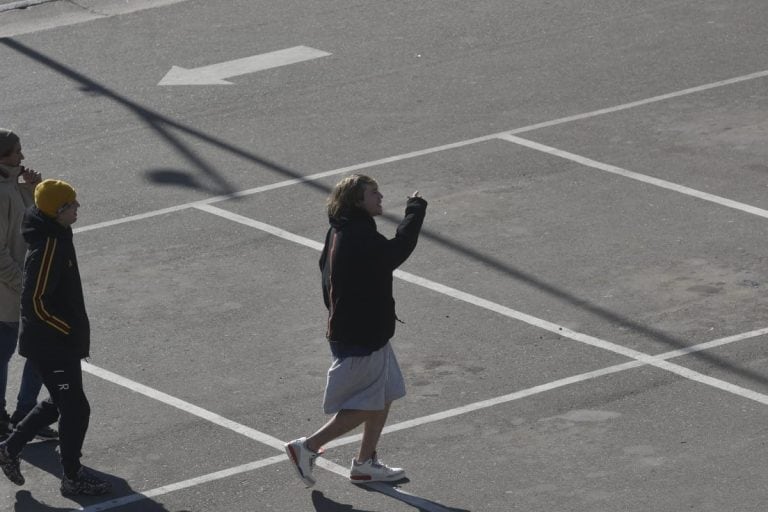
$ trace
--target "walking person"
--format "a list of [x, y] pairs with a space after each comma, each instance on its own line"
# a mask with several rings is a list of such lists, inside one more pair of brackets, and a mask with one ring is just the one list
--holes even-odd
[[405, 396], [405, 384], [390, 341], [395, 331], [396, 314], [392, 291], [393, 271], [406, 260], [415, 248], [428, 203], [416, 192], [407, 199], [404, 219], [399, 225], [394, 238], [388, 239], [377, 231], [374, 217], [382, 214], [382, 195], [375, 180], [365, 175], [352, 175], [340, 180], [328, 198], [327, 209], [330, 223], [320, 261], [323, 297], [328, 311], [327, 337], [333, 359], [328, 372], [323, 406], [325, 414], [334, 414], [330, 420], [312, 435], [293, 440], [285, 445], [285, 450], [303, 483], [310, 488], [316, 483], [312, 473], [315, 460], [323, 451], [322, 446], [363, 424], [363, 436], [357, 455], [351, 463], [349, 479], [354, 483], [401, 480], [406, 475], [402, 468], [389, 467], [378, 458], [377, 445], [393, 401]]
[[59, 419], [60, 451], [63, 474], [60, 490], [63, 495], [100, 495], [111, 491], [111, 485], [82, 466], [80, 462], [81, 452], [90, 417], [90, 407], [83, 388], [81, 360], [90, 354], [90, 330], [73, 240], [72, 224], [76, 222], [79, 203], [74, 189], [67, 182], [49, 179], [37, 184], [34, 193], [35, 205], [25, 212], [22, 233], [29, 246], [25, 259], [21, 299], [21, 321], [18, 351], [37, 369], [51, 397], [41, 402], [23, 419], [5, 442], [0, 443], [0, 468], [14, 484], [23, 485], [25, 480], [21, 473], [19, 455], [38, 429]]
[[[20, 164], [24, 159], [19, 136], [11, 130], [0, 128], [0, 437], [6, 437], [23, 417], [36, 406], [39, 393], [42, 387], [42, 380], [28, 360], [24, 366], [17, 401], [16, 409], [10, 417], [6, 408], [7, 383], [9, 362], [16, 349], [19, 327], [19, 309], [22, 278], [22, 271], [27, 245], [21, 234], [21, 225], [25, 209], [33, 204], [33, 192], [35, 187], [41, 180], [39, 173]], [[48, 426], [44, 426], [37, 433], [37, 437], [43, 439], [58, 439], [58, 433]]]

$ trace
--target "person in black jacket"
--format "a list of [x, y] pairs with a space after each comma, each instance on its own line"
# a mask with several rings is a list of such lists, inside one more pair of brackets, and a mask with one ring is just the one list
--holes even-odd
[[312, 471], [316, 457], [321, 454], [324, 445], [362, 424], [364, 431], [357, 457], [352, 461], [349, 478], [354, 483], [401, 480], [405, 475], [404, 469], [388, 467], [377, 456], [376, 448], [392, 402], [405, 396], [405, 387], [398, 363], [389, 341], [394, 334], [397, 319], [392, 291], [393, 271], [405, 261], [415, 248], [425, 215], [427, 202], [416, 192], [408, 198], [404, 218], [398, 227], [394, 239], [387, 239], [377, 231], [374, 217], [382, 214], [382, 195], [375, 180], [365, 175], [353, 175], [345, 178], [336, 185], [328, 200], [329, 228], [320, 260], [323, 296], [328, 312], [327, 337], [334, 360], [328, 372], [324, 401], [324, 412], [335, 416], [312, 436], [299, 438], [285, 444], [285, 450], [302, 481], [310, 488], [315, 482]]
[[81, 450], [89, 423], [90, 407], [83, 389], [81, 359], [88, 357], [90, 349], [90, 329], [75, 251], [71, 226], [77, 219], [78, 203], [75, 190], [68, 183], [58, 180], [44, 180], [35, 187], [34, 196], [35, 205], [26, 210], [22, 225], [22, 233], [28, 245], [24, 266], [21, 299], [21, 323], [19, 337], [19, 353], [34, 365], [50, 394], [50, 398], [41, 402], [21, 421], [8, 439], [0, 445], [0, 467], [13, 484], [24, 485], [24, 478], [20, 471], [19, 454], [40, 428], [59, 420], [60, 451], [63, 475], [60, 491], [65, 495], [100, 495], [111, 491], [111, 485], [80, 465]]

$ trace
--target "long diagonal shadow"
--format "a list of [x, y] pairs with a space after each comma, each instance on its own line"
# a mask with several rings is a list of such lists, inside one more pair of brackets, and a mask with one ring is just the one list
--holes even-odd
[[69, 67], [11, 38], [0, 38], [0, 43], [9, 48], [20, 53], [79, 84], [81, 90], [86, 93], [100, 95], [112, 100], [128, 109], [146, 123], [195, 167], [218, 184], [219, 189], [210, 191], [218, 195], [229, 195], [236, 191], [213, 167], [169, 131], [168, 127], [175, 129], [249, 161], [284, 176], [300, 179], [303, 175], [260, 156], [242, 149], [191, 127], [184, 125], [157, 112], [151, 110], [115, 92]]
[[[148, 109], [118, 94], [64, 65], [11, 38], [0, 38], [0, 43], [14, 50], [80, 84], [83, 90], [105, 96], [124, 106], [150, 125], [164, 139], [201, 171], [218, 182], [224, 195], [234, 194], [234, 190], [213, 168], [169, 132], [167, 127], [171, 127], [272, 171], [281, 176], [301, 180], [302, 185], [327, 194], [331, 188], [313, 180], [302, 180], [303, 175], [253, 153], [242, 149]], [[674, 348], [683, 348], [689, 345], [686, 341], [618, 314], [565, 291], [509, 265], [505, 262], [461, 244], [438, 233], [424, 229], [422, 236], [457, 253], [481, 263], [517, 281], [524, 283], [560, 300], [587, 311], [596, 316], [624, 327]], [[721, 358], [705, 352], [696, 352], [688, 356], [714, 364], [721, 368], [727, 369], [744, 378], [763, 385], [768, 384], [768, 377], [749, 369], [736, 366]], [[170, 180], [182, 180], [171, 171], [165, 171], [164, 176]], [[385, 214], [386, 219], [392, 222], [399, 222], [398, 218]]]
[[[541, 291], [548, 295], [588, 312], [600, 318], [616, 324], [654, 340], [677, 349], [688, 347], [690, 342], [618, 314], [605, 308], [578, 297], [567, 291], [556, 287], [542, 280], [513, 267], [498, 259], [463, 245], [446, 237], [442, 234], [425, 230], [424, 236], [434, 242], [461, 254], [517, 281], [525, 284]], [[687, 355], [703, 361], [714, 364], [721, 368], [727, 369], [744, 378], [763, 385], [768, 384], [768, 377], [761, 373], [737, 366], [717, 356], [704, 352], [696, 352]], [[383, 216], [390, 222], [397, 223], [401, 219], [390, 215]]]

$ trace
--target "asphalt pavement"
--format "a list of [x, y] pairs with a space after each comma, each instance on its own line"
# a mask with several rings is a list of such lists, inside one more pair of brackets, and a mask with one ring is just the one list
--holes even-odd
[[[105, 510], [138, 511], [499, 511], [764, 511], [768, 399], [766, 287], [768, 152], [765, 145], [768, 5], [758, 0], [471, 2], [122, 1], [57, 2], [0, 13], [3, 102], [0, 124], [21, 134], [27, 166], [74, 184], [81, 206], [75, 239], [93, 331], [93, 353], [85, 367], [85, 384], [93, 412], [82, 461], [114, 482], [113, 496], [72, 501], [59, 495], [55, 443], [34, 443], [23, 453], [24, 488], [0, 479], [0, 509], [19, 511]], [[325, 232], [324, 201], [335, 182], [353, 171], [375, 176], [385, 197], [379, 230], [391, 237], [409, 194], [417, 189], [430, 202], [423, 233], [414, 254], [398, 272], [394, 291], [401, 323], [393, 342], [407, 382], [408, 396], [394, 405], [379, 451], [386, 462], [406, 468], [408, 480], [395, 486], [353, 486], [344, 476], [359, 438], [347, 437], [328, 448], [311, 491], [299, 483], [281, 450], [281, 443], [316, 430], [326, 419], [320, 407], [329, 359], [317, 260]], [[13, 359], [7, 398], [15, 396], [22, 361]], [[174, 68], [177, 84], [162, 83]]]

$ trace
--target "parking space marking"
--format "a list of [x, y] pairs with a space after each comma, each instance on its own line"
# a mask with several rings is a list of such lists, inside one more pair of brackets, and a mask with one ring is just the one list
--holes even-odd
[[[387, 426], [383, 433], [398, 431], [534, 395], [571, 384], [645, 365], [652, 365], [691, 379], [768, 405], [768, 397], [763, 395], [667, 362], [668, 359], [758, 336], [768, 334], [768, 329], [760, 329], [653, 356], [588, 336], [425, 279], [398, 270], [398, 277], [429, 288], [439, 293], [452, 292], [457, 300], [473, 299], [474, 304], [522, 321], [533, 320], [540, 323], [539, 327], [563, 336], [629, 357], [632, 361], [562, 379], [499, 397]], [[515, 143], [538, 144], [513, 135], [637, 107], [682, 96], [768, 76], [768, 71], [762, 71], [629, 103], [575, 115], [475, 138], [371, 161], [210, 198], [77, 228], [74, 232], [85, 232], [194, 208], [221, 216], [223, 210], [210, 206], [214, 203], [351, 172], [496, 139], [503, 139]], [[86, 363], [83, 369], [87, 372], [239, 433], [264, 444], [282, 450], [282, 440], [227, 419], [216, 414], [108, 371]], [[151, 490], [146, 492], [94, 505], [82, 510], [104, 510], [259, 468], [287, 460], [284, 454], [257, 461]], [[317, 250], [323, 245], [281, 229], [243, 217], [250, 226]], [[322, 459], [318, 465], [346, 477], [346, 469]], [[357, 441], [360, 435], [338, 439], [328, 446], [337, 446]], [[607, 166], [577, 155], [569, 154], [585, 161]], [[614, 166], [608, 166], [624, 173], [637, 174]], [[741, 204], [722, 198], [718, 198], [726, 203]], [[708, 197], [695, 196], [707, 199], [710, 195], [689, 189]]]
[[146, 396], [196, 416], [245, 436], [266, 445], [282, 451], [284, 443], [278, 439], [259, 431], [227, 419], [219, 415], [145, 385], [139, 383], [84, 361], [81, 368], [88, 373]]
[[[564, 378], [501, 396], [469, 404], [448, 410], [389, 425], [384, 428], [383, 434], [386, 434], [416, 427], [540, 394], [555, 389], [643, 366], [648, 364], [637, 359], [596, 370]], [[83, 366], [84, 371], [103, 379], [177, 408], [183, 411], [210, 421], [211, 417], [224, 419], [215, 423], [256, 440], [267, 439], [267, 446], [276, 447], [273, 440], [282, 443], [280, 440], [251, 428], [226, 419], [209, 411], [93, 365], [86, 362]], [[287, 460], [285, 453], [180, 482], [92, 505], [82, 510], [90, 512], [103, 511], [157, 496], [222, 479], [238, 474], [261, 468]], [[651, 357], [660, 361], [683, 356], [768, 334], [768, 327], [718, 339], [667, 352]], [[360, 433], [340, 438], [328, 444], [328, 449], [349, 444], [360, 441]], [[325, 467], [325, 459], [318, 459], [318, 466]], [[259, 432], [258, 436], [248, 435], [249, 432]], [[325, 469], [339, 469], [332, 466]]]
[[264, 467], [287, 460], [287, 456], [282, 454], [205, 475], [172, 484], [167, 485], [143, 492], [129, 495], [77, 509], [87, 512], [99, 512], [112, 509], [147, 499], [200, 485]]
[[195, 207], [252, 195], [289, 186], [317, 180], [335, 175], [354, 172], [372, 167], [409, 159], [511, 136], [517, 134], [617, 112], [700, 92], [761, 78], [768, 77], [768, 70], [762, 71], [681, 90], [645, 99], [534, 124], [523, 127], [447, 144], [401, 154], [380, 159], [308, 175], [301, 178], [294, 178], [266, 185], [170, 207], [76, 228], [75, 233], [88, 231], [146, 219]]
[[418, 157], [488, 141], [496, 139], [507, 131], [502, 133], [489, 135], [393, 156], [317, 173], [298, 178], [294, 178], [262, 186], [191, 202], [112, 220], [79, 227], [73, 230], [76, 233], [80, 233], [146, 219], [197, 207], [249, 196], [294, 185], [318, 180], [335, 175], [354, 172], [368, 168]]
[[529, 126], [508, 131], [505, 133], [512, 134], [517, 134], [590, 118], [613, 113], [659, 102], [701, 92], [756, 79], [768, 77], [768, 70], [757, 72], [710, 83], [652, 97], [645, 99], [583, 113], [535, 124]]
[[[763, 404], [768, 405], [768, 396], [719, 379], [716, 379], [667, 361], [660, 360], [651, 355], [556, 324], [462, 291], [404, 271], [396, 270], [393, 275], [401, 279], [453, 298], [525, 323], [581, 343], [618, 354], [665, 370], [683, 377]], [[220, 217], [261, 230], [292, 242], [318, 250], [322, 249], [322, 244], [278, 228], [211, 205], [198, 205], [196, 208]]]
[[509, 134], [504, 134], [497, 138], [541, 152], [562, 158], [582, 165], [614, 174], [700, 199], [768, 219], [768, 210], [763, 209], [698, 190], [685, 186], [604, 163], [579, 155]]

